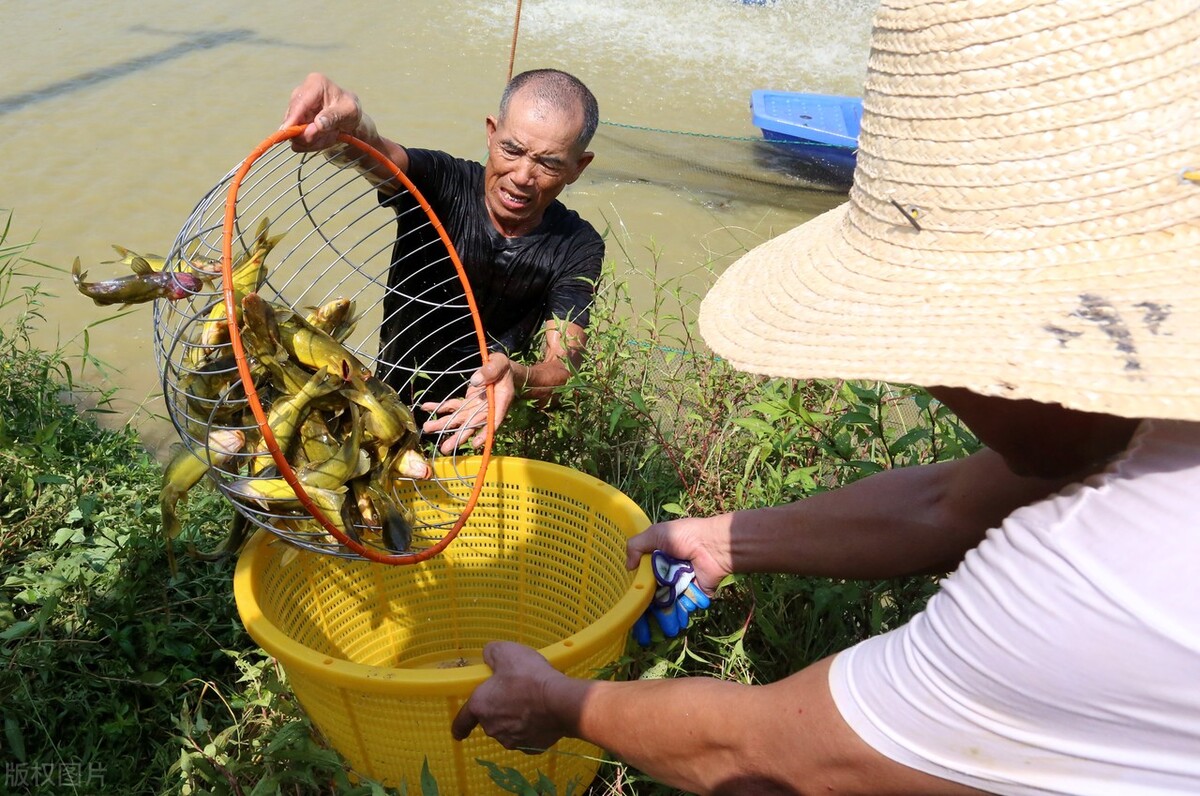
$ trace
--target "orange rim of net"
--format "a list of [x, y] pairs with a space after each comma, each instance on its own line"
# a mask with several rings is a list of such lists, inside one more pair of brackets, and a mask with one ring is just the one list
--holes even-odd
[[[386, 554], [354, 540], [336, 527], [308, 495], [275, 439], [254, 383], [242, 343], [239, 323], [230, 323], [229, 328], [231, 346], [247, 400], [268, 449], [281, 475], [293, 490], [298, 500], [318, 523], [342, 545], [365, 559], [384, 564], [414, 564], [436, 555], [452, 542], [468, 519], [481, 493], [490, 459], [494, 426], [494, 385], [486, 385], [486, 433], [479, 466], [472, 489], [458, 518], [438, 542], [424, 549], [408, 553]], [[295, 125], [278, 131], [262, 141], [243, 162], [232, 178], [227, 194], [223, 232], [221, 269], [223, 295], [227, 318], [237, 318], [236, 308], [237, 302], [232, 283], [232, 247], [236, 224], [238, 192], [243, 179], [257, 160], [276, 145], [300, 134], [307, 126]], [[338, 141], [356, 148], [386, 168], [391, 174], [417, 201], [445, 246], [459, 278], [473, 320], [482, 363], [489, 359], [486, 341], [473, 292], [454, 245], [431, 207], [420, 192], [387, 156], [368, 144], [348, 134], [338, 133]]]

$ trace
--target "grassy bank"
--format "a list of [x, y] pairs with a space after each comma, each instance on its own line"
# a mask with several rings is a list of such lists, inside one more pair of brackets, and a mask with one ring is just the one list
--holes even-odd
[[[44, 794], [383, 794], [375, 783], [351, 783], [337, 756], [319, 744], [290, 694], [281, 670], [243, 633], [230, 589], [233, 562], [201, 563], [180, 553], [179, 575], [170, 577], [159, 531], [158, 495], [163, 471], [131, 431], [105, 429], [72, 405], [104, 407], [107, 395], [90, 393], [82, 401], [63, 398], [88, 392], [75, 378], [86, 359], [36, 349], [29, 333], [45, 322], [30, 251], [0, 239], [0, 301], [17, 310], [18, 322], [0, 333], [0, 775], [0, 792]], [[960, 455], [975, 444], [940, 406], [921, 393], [874, 385], [767, 380], [740, 374], [705, 353], [688, 331], [696, 299], [670, 284], [658, 285], [658, 305], [643, 317], [622, 318], [627, 283], [609, 274], [596, 315], [587, 365], [563, 392], [560, 408], [548, 413], [521, 406], [503, 430], [496, 452], [555, 461], [591, 473], [627, 492], [654, 520], [797, 500], [877, 470]], [[923, 604], [935, 582], [926, 578], [871, 583], [774, 576], [733, 577], [687, 637], [631, 650], [620, 665], [626, 677], [670, 677], [701, 674], [751, 683], [773, 680], [837, 649], [902, 622]], [[200, 486], [184, 508], [185, 539], [210, 547], [222, 539], [231, 509], [213, 490]], [[605, 763], [591, 795], [672, 793], [617, 763]], [[412, 783], [409, 792], [436, 793], [434, 783]]]

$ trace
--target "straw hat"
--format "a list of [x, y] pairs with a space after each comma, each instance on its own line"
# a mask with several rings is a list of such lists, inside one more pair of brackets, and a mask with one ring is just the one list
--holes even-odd
[[742, 370], [782, 377], [855, 378], [962, 387], [985, 395], [1027, 399], [1124, 416], [1200, 420], [1200, 13], [1200, 2], [1179, 0], [986, 0], [884, 0], [874, 22], [856, 170], [849, 202], [751, 251], [724, 273], [702, 303], [699, 328], [711, 348]]

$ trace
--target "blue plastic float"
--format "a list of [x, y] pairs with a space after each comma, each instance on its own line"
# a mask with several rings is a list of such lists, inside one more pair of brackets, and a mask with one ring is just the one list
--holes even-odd
[[779, 144], [797, 159], [816, 168], [837, 184], [849, 186], [853, 178], [862, 111], [862, 97], [762, 90], [754, 90], [751, 95], [752, 121], [761, 130], [765, 140]]

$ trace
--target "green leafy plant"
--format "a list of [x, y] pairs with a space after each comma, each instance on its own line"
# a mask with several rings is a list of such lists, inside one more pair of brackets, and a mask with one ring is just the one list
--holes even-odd
[[[10, 218], [0, 239], [0, 307], [17, 319], [0, 330], [0, 712], [3, 791], [39, 794], [293, 794], [306, 796], [440, 793], [427, 767], [418, 781], [392, 789], [353, 774], [313, 727], [290, 692], [284, 671], [243, 632], [233, 604], [231, 560], [207, 563], [181, 555], [186, 542], [209, 548], [223, 537], [232, 516], [228, 503], [208, 486], [197, 487], [184, 510], [178, 576], [168, 573], [157, 505], [163, 466], [144, 451], [134, 432], [97, 423], [114, 394], [88, 389], [79, 374], [104, 365], [88, 353], [87, 329], [79, 338], [83, 353], [37, 350], [30, 332], [43, 322], [46, 295], [34, 284], [43, 266], [25, 258], [27, 246], [7, 244]], [[947, 410], [920, 390], [893, 385], [769, 379], [741, 373], [708, 352], [692, 330], [699, 292], [609, 263], [593, 318], [586, 361], [547, 411], [519, 404], [498, 434], [496, 452], [558, 462], [599, 477], [630, 495], [655, 521], [801, 500], [879, 470], [962, 456], [978, 445]], [[773, 681], [825, 655], [907, 621], [937, 587], [934, 577], [865, 582], [750, 574], [728, 578], [712, 608], [695, 618], [687, 635], [643, 649], [633, 645], [604, 675], [647, 679], [701, 675], [749, 683]], [[497, 788], [508, 793], [589, 796], [675, 793], [635, 770], [609, 760], [583, 795], [576, 783], [557, 790], [545, 776], [531, 780], [481, 759]], [[632, 283], [652, 285], [652, 307], [637, 316], [628, 312]]]
[[[6, 245], [0, 237], [0, 304], [17, 319], [0, 332], [0, 613], [0, 755], [5, 762], [1, 791], [38, 794], [185, 793], [333, 793], [348, 780], [343, 762], [314, 738], [272, 663], [260, 653], [238, 623], [231, 593], [232, 561], [207, 565], [184, 558], [178, 578], [169, 578], [160, 531], [157, 498], [163, 471], [128, 428], [106, 429], [94, 420], [110, 396], [79, 383], [73, 365], [94, 366], [85, 346], [82, 354], [38, 350], [30, 334], [43, 319], [45, 295], [35, 283], [42, 267], [24, 257], [27, 246]], [[210, 490], [199, 489], [188, 516], [192, 534], [227, 526], [231, 509]], [[380, 787], [362, 782], [360, 793], [380, 793]]]

